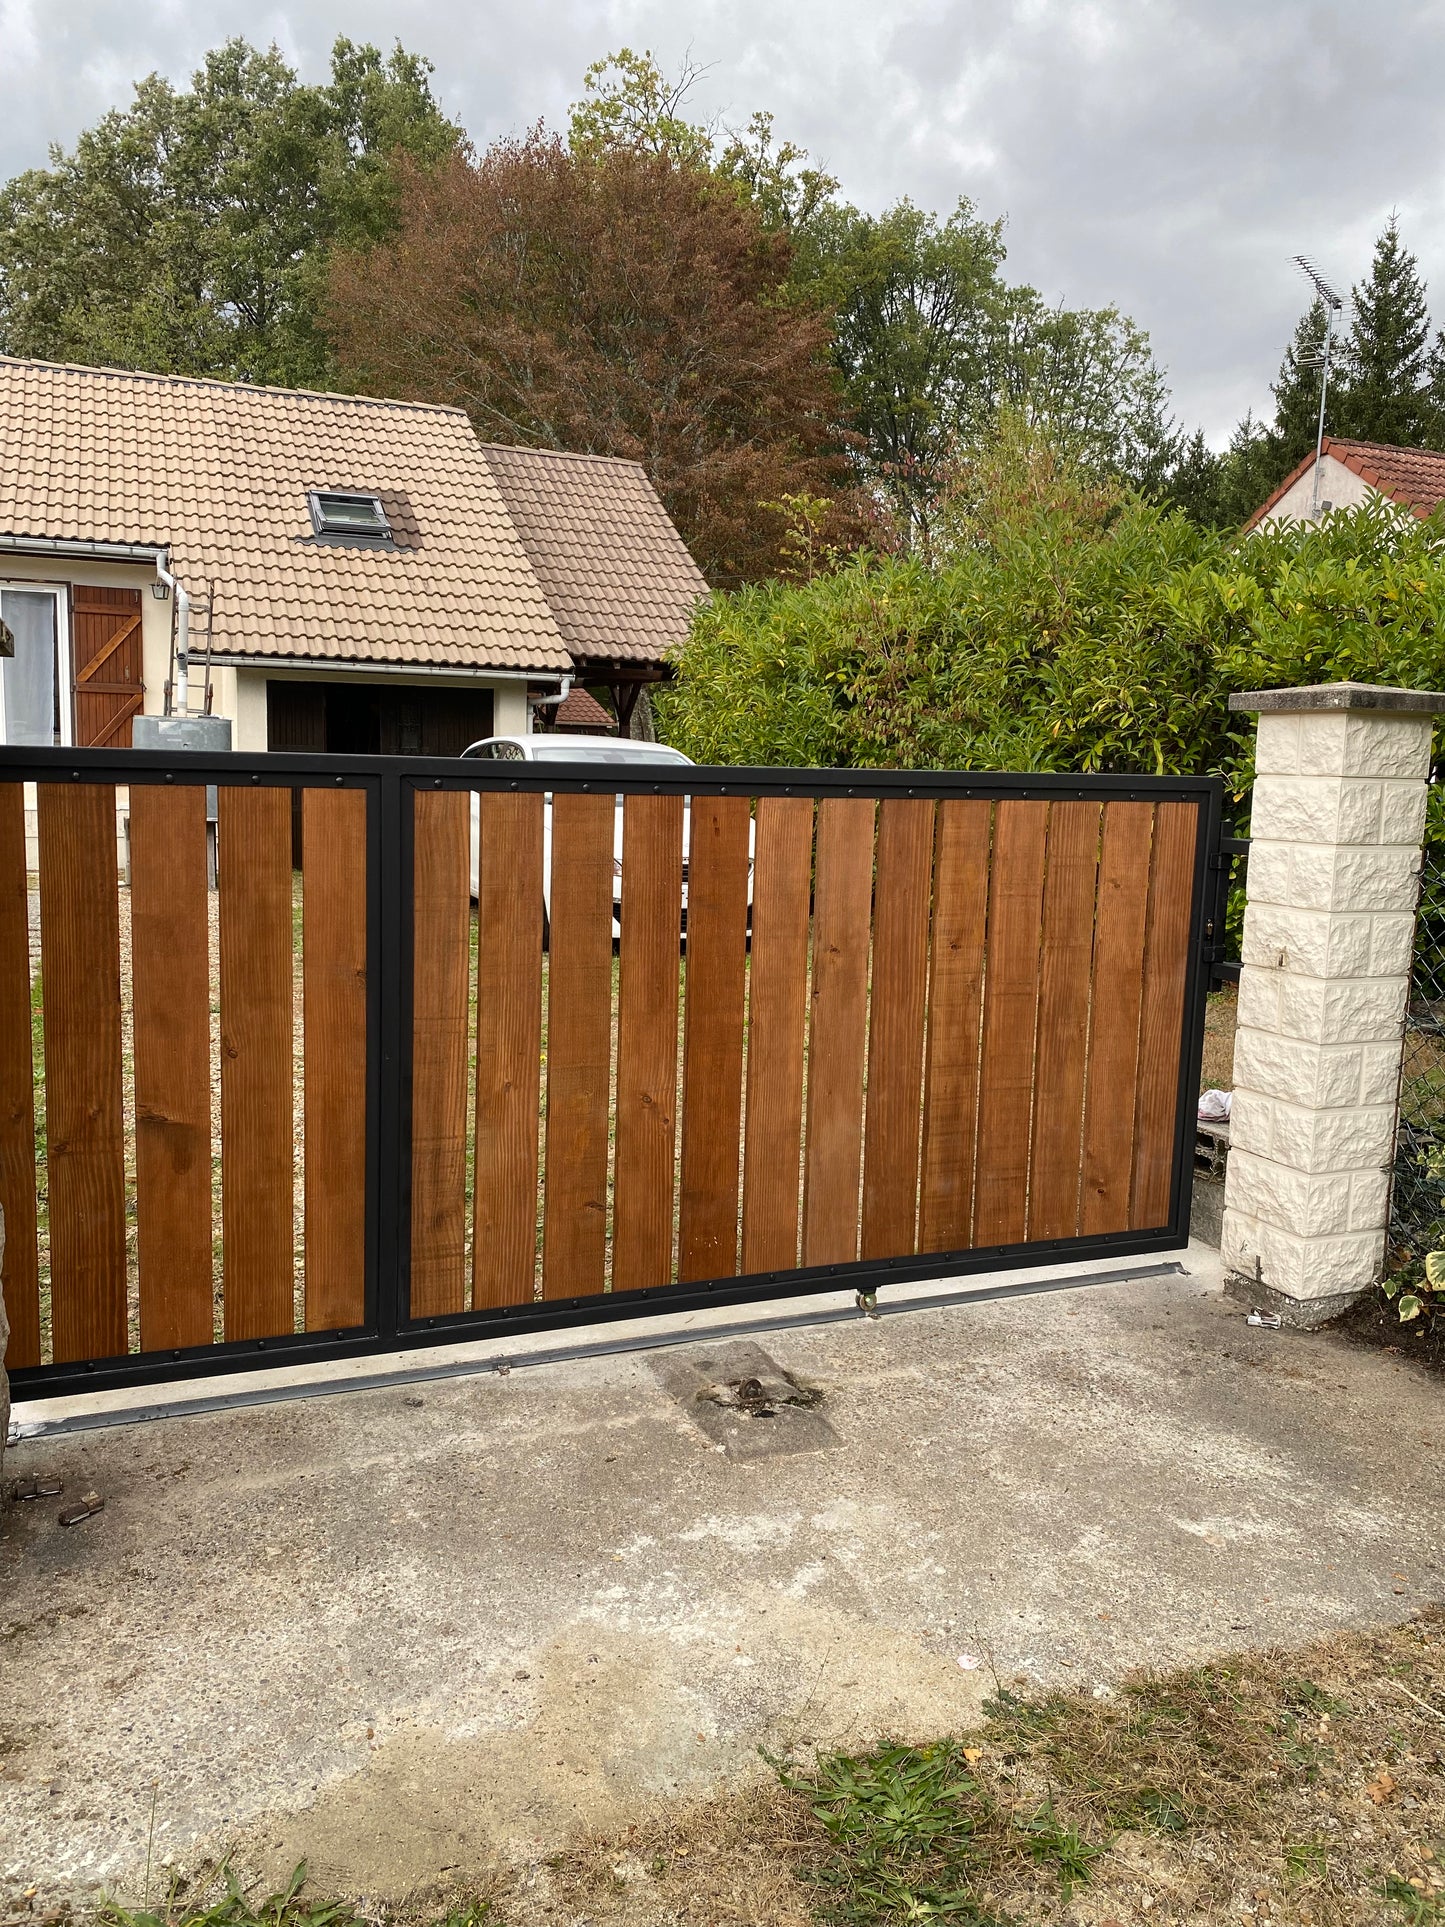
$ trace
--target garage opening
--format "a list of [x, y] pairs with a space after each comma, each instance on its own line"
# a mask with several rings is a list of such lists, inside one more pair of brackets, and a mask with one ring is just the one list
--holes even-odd
[[471, 743], [493, 734], [493, 691], [467, 687], [390, 687], [380, 681], [359, 683], [270, 680], [267, 685], [268, 750], [357, 755], [382, 754], [456, 757]]

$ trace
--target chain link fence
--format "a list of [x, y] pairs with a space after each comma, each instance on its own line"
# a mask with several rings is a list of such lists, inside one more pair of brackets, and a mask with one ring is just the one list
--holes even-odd
[[1388, 1276], [1395, 1291], [1409, 1290], [1422, 1279], [1425, 1255], [1445, 1247], [1445, 836], [1442, 832], [1441, 807], [1445, 805], [1445, 784], [1431, 791], [1430, 836], [1423, 853], [1420, 899], [1402, 1066], [1399, 1116], [1393, 1177]]

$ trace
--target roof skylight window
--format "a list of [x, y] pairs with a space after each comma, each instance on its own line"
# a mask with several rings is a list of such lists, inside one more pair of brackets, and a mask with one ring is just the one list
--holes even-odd
[[308, 497], [313, 526], [318, 536], [365, 542], [390, 542], [392, 532], [381, 500], [373, 494], [312, 490]]

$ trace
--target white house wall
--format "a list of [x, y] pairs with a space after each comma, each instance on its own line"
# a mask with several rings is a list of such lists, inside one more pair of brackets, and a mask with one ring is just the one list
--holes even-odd
[[[1326, 504], [1335, 509], [1353, 508], [1369, 499], [1377, 493], [1356, 473], [1332, 455], [1325, 454], [1320, 477], [1319, 495], [1322, 511]], [[1287, 522], [1304, 523], [1313, 520], [1314, 468], [1312, 464], [1260, 521], [1259, 525]]]

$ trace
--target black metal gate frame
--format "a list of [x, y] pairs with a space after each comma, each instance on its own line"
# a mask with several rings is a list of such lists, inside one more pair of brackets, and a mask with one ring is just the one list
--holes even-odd
[[[367, 793], [368, 942], [365, 1324], [351, 1329], [310, 1332], [19, 1369], [10, 1375], [15, 1397], [37, 1399], [544, 1330], [841, 1290], [873, 1293], [886, 1285], [1183, 1248], [1188, 1239], [1195, 1100], [1207, 994], [1221, 934], [1211, 886], [1220, 858], [1222, 785], [1218, 778], [792, 769], [653, 765], [527, 764], [403, 757], [0, 748], [0, 782], [359, 788]], [[1168, 1225], [1150, 1232], [1084, 1236], [799, 1268], [412, 1319], [409, 1312], [413, 837], [413, 794], [422, 789], [491, 792], [974, 799], [1182, 801], [1199, 807]]]

